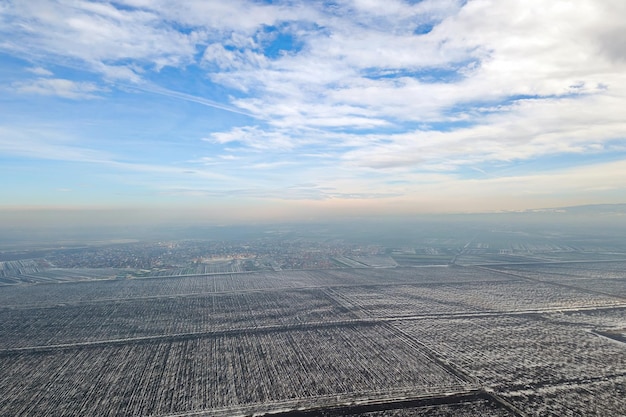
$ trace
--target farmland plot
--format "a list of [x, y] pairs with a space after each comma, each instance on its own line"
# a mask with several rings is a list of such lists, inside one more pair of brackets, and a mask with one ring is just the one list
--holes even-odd
[[491, 271], [445, 265], [447, 266], [436, 266], [405, 268], [381, 268], [359, 269], [343, 269], [316, 271], [316, 281], [319, 285], [330, 286], [396, 285], [403, 284], [450, 283], [477, 282], [488, 282], [518, 280], [517, 278]]
[[572, 279], [626, 279], [626, 262], [576, 262], [574, 263], [540, 264], [534, 265], [520, 265], [490, 266], [490, 269], [500, 270], [517, 273], [523, 276], [541, 280], [551, 280]]
[[360, 256], [349, 256], [349, 258], [355, 261], [368, 266], [373, 267], [393, 267], [398, 266], [394, 259], [389, 256], [379, 255], [362, 255]]
[[0, 415], [24, 416], [41, 415], [163, 415], [199, 410], [237, 410], [240, 406], [256, 404], [260, 407], [281, 409], [305, 405], [325, 404], [371, 398], [434, 394], [467, 390], [470, 384], [463, 379], [449, 372], [428, 356], [409, 345], [384, 326], [349, 326], [342, 328], [321, 328], [303, 331], [242, 333], [238, 335], [200, 338], [169, 342], [52, 350], [47, 352], [19, 352], [0, 354], [0, 364], [4, 377], [0, 379]]
[[468, 265], [495, 264], [518, 263], [523, 262], [528, 263], [541, 262], [543, 259], [533, 254], [525, 253], [513, 253], [515, 254], [504, 253], [482, 252], [479, 251], [471, 253], [465, 253], [457, 257], [455, 263], [461, 265]]
[[606, 328], [617, 328], [621, 327], [626, 328], [626, 307], [619, 307], [621, 308], [616, 308], [597, 310], [565, 312], [557, 314], [558, 313], [552, 313], [546, 316], [556, 321], [564, 321], [577, 324], [581, 329]]
[[0, 292], [0, 306], [49, 306], [66, 303], [88, 302], [106, 300], [113, 300], [240, 291], [246, 291], [268, 289], [346, 286], [417, 283], [466, 282], [482, 281], [487, 282], [511, 280], [511, 277], [496, 272], [456, 267], [426, 267], [422, 268], [388, 268], [317, 270], [267, 272], [168, 277], [110, 280], [87, 283], [87, 282], [66, 283], [59, 285], [6, 286]]
[[603, 263], [585, 263], [529, 266], [530, 265], [512, 265], [504, 267], [490, 268], [504, 271], [526, 277], [536, 280], [556, 283], [580, 288], [586, 290], [601, 292], [621, 297], [626, 297], [626, 263], [620, 262], [607, 262]]
[[35, 273], [46, 269], [49, 265], [42, 259], [24, 259], [22, 260], [0, 261], [0, 277], [17, 277], [21, 275]]
[[590, 293], [572, 288], [566, 288], [545, 283], [524, 281], [516, 281], [485, 283], [450, 284], [423, 286], [423, 295], [444, 302], [456, 302], [485, 311], [512, 311], [542, 309], [551, 309], [617, 305], [622, 304], [623, 300], [608, 296]]
[[611, 279], [587, 279], [565, 280], [558, 281], [560, 283], [585, 290], [599, 292], [612, 295], [623, 299], [626, 298], [626, 278], [620, 279]]
[[224, 291], [242, 289], [257, 284], [256, 288], [281, 287], [299, 288], [304, 287], [325, 287], [375, 285], [391, 285], [415, 283], [437, 283], [442, 282], [509, 281], [511, 277], [497, 272], [455, 267], [440, 266], [436, 267], [402, 268], [363, 268], [353, 269], [349, 268], [317, 270], [266, 272], [251, 274], [216, 276], [217, 290]]
[[329, 289], [330, 295], [335, 297], [347, 307], [351, 307], [355, 312], [363, 317], [403, 317], [417, 315], [426, 315], [447, 314], [482, 311], [476, 307], [461, 303], [450, 298], [444, 299], [439, 292], [433, 298], [433, 292], [428, 285], [397, 285], [395, 286], [379, 286], [345, 287], [334, 288], [331, 293]]
[[501, 392], [567, 383], [582, 383], [586, 380], [597, 378], [609, 378], [626, 375], [626, 357], [623, 346], [575, 327], [535, 317], [501, 317], [465, 318], [407, 321], [398, 325], [451, 362], [456, 364], [476, 377], [485, 384]]
[[78, 343], [167, 335], [175, 335], [272, 326], [292, 325], [353, 319], [357, 317], [327, 297], [320, 289], [294, 290], [199, 295], [180, 297], [164, 297], [157, 299], [138, 299], [38, 308], [0, 309], [0, 349], [21, 347]]
[[238, 290], [251, 290], [289, 287], [293, 287], [285, 278], [272, 276], [265, 274], [225, 274], [221, 275], [208, 275], [130, 279], [112, 280], [93, 282], [66, 283], [58, 285], [6, 286], [0, 293], [0, 305], [8, 307], [39, 306], [78, 303], [87, 303], [111, 300], [117, 300], [174, 296], [200, 294], [205, 294]]
[[504, 312], [548, 310], [596, 306], [624, 305], [623, 300], [599, 294], [591, 294], [581, 290], [522, 280], [516, 281], [509, 280], [501, 282], [448, 283], [436, 284], [355, 287], [343, 288], [334, 288], [332, 294], [338, 295], [337, 299], [348, 308], [352, 308], [363, 316], [380, 317], [402, 317], [414, 315], [430, 315], [481, 312]]
[[227, 274], [147, 278], [103, 281], [87, 283], [83, 282], [54, 285], [4, 286], [0, 294], [0, 305], [5, 307], [48, 306], [72, 303], [88, 303], [101, 301], [203, 294], [270, 289], [313, 287], [322, 286], [332, 283], [337, 284], [337, 277], [327, 276], [321, 271], [291, 271], [287, 272], [269, 273], [264, 272], [258, 273]]
[[591, 381], [584, 384], [565, 384], [554, 386], [539, 387], [534, 390], [525, 390], [515, 391], [502, 395], [505, 399], [523, 409], [530, 416], [543, 416], [550, 415], [559, 416], [578, 415], [604, 417], [609, 416], [626, 416], [626, 404], [624, 400], [626, 392], [626, 377], [620, 376], [595, 381]]
[[617, 261], [626, 259], [626, 252], [624, 252], [624, 247], [608, 247], [604, 248], [596, 247], [591, 247], [587, 250], [551, 250], [534, 251], [531, 255], [546, 261], [557, 262], [580, 261], [587, 261], [592, 262], [600, 260], [615, 260]]
[[142, 298], [151, 298], [163, 296], [171, 296], [196, 293], [213, 292], [214, 284], [211, 276], [200, 276], [198, 277], [170, 278], [164, 279], [159, 278], [148, 280], [141, 279], [135, 280], [112, 280], [55, 284], [49, 284], [25, 286], [6, 286], [0, 293], [0, 305], [7, 307], [29, 307], [54, 306], [62, 304], [89, 303], [110, 300], [118, 300]]
[[80, 281], [107, 279], [113, 279], [122, 274], [128, 273], [123, 269], [110, 268], [49, 268], [39, 271], [10, 277], [15, 280], [15, 283], [54, 283]]

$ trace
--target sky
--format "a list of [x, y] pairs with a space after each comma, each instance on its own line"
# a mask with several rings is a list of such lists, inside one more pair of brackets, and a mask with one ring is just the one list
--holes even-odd
[[137, 221], [162, 218], [213, 221], [302, 220], [328, 216], [405, 215], [428, 213], [487, 212], [626, 202], [626, 3], [622, 0], [422, 0], [281, 1], [143, 0], [93, 1], [84, 0], [4, 0], [0, 4], [0, 211], [37, 216], [46, 211], [76, 212], [92, 210], [94, 220], [104, 211]]

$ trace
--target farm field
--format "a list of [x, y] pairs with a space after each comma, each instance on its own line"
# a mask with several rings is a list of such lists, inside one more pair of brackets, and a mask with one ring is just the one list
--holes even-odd
[[538, 387], [528, 390], [513, 391], [502, 395], [504, 399], [527, 410], [526, 414], [532, 416], [539, 416], [552, 415], [556, 416], [571, 415], [579, 415], [584, 410], [583, 416], [623, 416], [625, 412], [622, 400], [626, 391], [626, 377], [621, 376], [599, 380], [589, 381], [583, 384], [572, 384], [566, 383], [561, 385]]
[[115, 280], [103, 280], [96, 282], [68, 282], [61, 285], [6, 285], [0, 292], [0, 306], [9, 307], [40, 306], [51, 306], [70, 303], [88, 303], [100, 301], [214, 293], [285, 289], [330, 287], [339, 286], [387, 285], [414, 283], [467, 282], [512, 280], [511, 278], [496, 272], [456, 267], [431, 267], [414, 268], [368, 268], [365, 272], [358, 269], [333, 269], [268, 272], [264, 271], [235, 274], [225, 274], [155, 277]]
[[626, 262], [620, 261], [608, 261], [604, 262], [585, 262], [530, 265], [489, 266], [489, 270], [500, 271], [537, 281], [549, 282], [571, 287], [618, 297], [624, 299], [626, 295]]
[[351, 306], [367, 317], [397, 317], [419, 315], [459, 314], [477, 312], [511, 312], [545, 310], [572, 309], [585, 307], [623, 305], [624, 301], [607, 295], [590, 293], [580, 289], [556, 286], [541, 282], [531, 282], [523, 280], [502, 280], [504, 281], [427, 284], [408, 284], [389, 286], [381, 286], [341, 287], [333, 289], [333, 293], [339, 295], [346, 303], [347, 308]]
[[626, 375], [626, 358], [621, 346], [577, 327], [552, 322], [548, 314], [503, 317], [463, 318], [432, 320], [417, 320], [401, 323], [400, 327], [410, 334], [419, 336], [419, 340], [428, 346], [434, 348], [449, 361], [457, 363], [485, 384], [494, 389], [511, 389], [567, 382], [579, 382], [585, 379], [608, 378]]
[[380, 397], [404, 396], [418, 391], [421, 395], [461, 391], [471, 388], [471, 383], [446, 369], [426, 354], [415, 349], [384, 326], [346, 326], [339, 328], [323, 328], [307, 330], [246, 332], [235, 335], [196, 338], [157, 343], [130, 343], [117, 346], [73, 347], [35, 352], [6, 351], [0, 354], [0, 364], [6, 376], [0, 384], [0, 390], [3, 394], [0, 404], [0, 415], [42, 415], [56, 409], [60, 415], [165, 415], [196, 410], [230, 408], [235, 413], [238, 406], [258, 403], [268, 407], [275, 403], [312, 404]]
[[403, 254], [393, 254], [392, 257], [397, 264], [401, 266], [447, 265], [453, 259], [453, 255], [447, 254], [427, 254], [429, 253], [421, 254]]
[[607, 261], [605, 262], [580, 262], [558, 263], [544, 263], [531, 265], [525, 264], [515, 264], [503, 266], [490, 266], [490, 269], [498, 270], [515, 273], [519, 275], [542, 280], [579, 279], [626, 279], [626, 262], [622, 261]]
[[242, 329], [255, 329], [261, 327], [295, 326], [305, 323], [317, 323], [352, 320], [357, 316], [338, 305], [320, 290], [312, 289], [212, 294], [174, 297], [127, 299], [115, 301], [104, 301], [91, 304], [85, 303], [25, 309], [0, 309], [0, 327], [3, 337], [0, 341], [0, 349], [46, 345], [59, 345], [100, 341], [215, 332]]
[[[530, 415], [563, 415], [582, 410], [584, 415], [622, 415], [625, 411], [622, 395], [626, 373], [626, 357], [624, 344], [597, 335], [582, 326], [564, 321], [561, 314], [544, 313], [508, 317], [462, 318], [431, 320], [416, 320], [399, 324], [407, 333], [417, 336], [426, 345], [437, 350], [447, 360], [465, 370], [480, 381], [482, 385], [511, 400]], [[604, 404], [599, 406], [596, 400], [598, 391], [603, 391]], [[619, 313], [623, 318], [623, 309], [619, 309]], [[589, 409], [586, 404], [595, 404]]]
[[[359, 268], [271, 271], [81, 280], [77, 282], [54, 281], [3, 285], [0, 290], [0, 415], [22, 416], [121, 415], [181, 416], [286, 415], [297, 411], [303, 415], [416, 416], [626, 415], [623, 399], [626, 374], [626, 344], [621, 341], [626, 327], [626, 302], [620, 292], [623, 263], [570, 264], [504, 265], [496, 267], [452, 266], [382, 267], [389, 259], [383, 256], [357, 256]], [[615, 292], [578, 284], [600, 281], [614, 283]]]
[[626, 257], [623, 253], [614, 253], [590, 252], [575, 250], [553, 251], [531, 250], [510, 250], [506, 249], [501, 251], [491, 250], [466, 250], [456, 258], [456, 263], [460, 265], [506, 265], [527, 264], [548, 265], [552, 263], [560, 264], [565, 263], [578, 263], [587, 262], [594, 263], [598, 261], [609, 262], [623, 263]]

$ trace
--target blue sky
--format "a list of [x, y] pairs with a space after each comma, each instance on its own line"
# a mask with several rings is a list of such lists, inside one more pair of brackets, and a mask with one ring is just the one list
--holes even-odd
[[515, 210], [597, 203], [624, 203], [626, 194], [626, 46], [626, 3], [620, 0], [523, 1], [453, 0], [256, 1], [152, 0], [89, 1], [85, 0], [10, 0], [0, 3], [0, 174], [3, 178], [0, 210], [87, 209], [159, 210], [218, 220], [303, 219], [339, 214], [399, 214]]

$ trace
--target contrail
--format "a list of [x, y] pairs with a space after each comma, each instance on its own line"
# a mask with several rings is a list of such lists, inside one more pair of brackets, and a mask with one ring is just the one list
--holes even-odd
[[126, 85], [127, 88], [165, 96], [175, 98], [186, 101], [193, 102], [203, 105], [247, 116], [253, 118], [257, 118], [257, 116], [234, 107], [223, 104], [209, 99], [171, 90], [156, 86], [143, 86], [131, 85], [133, 86]]

